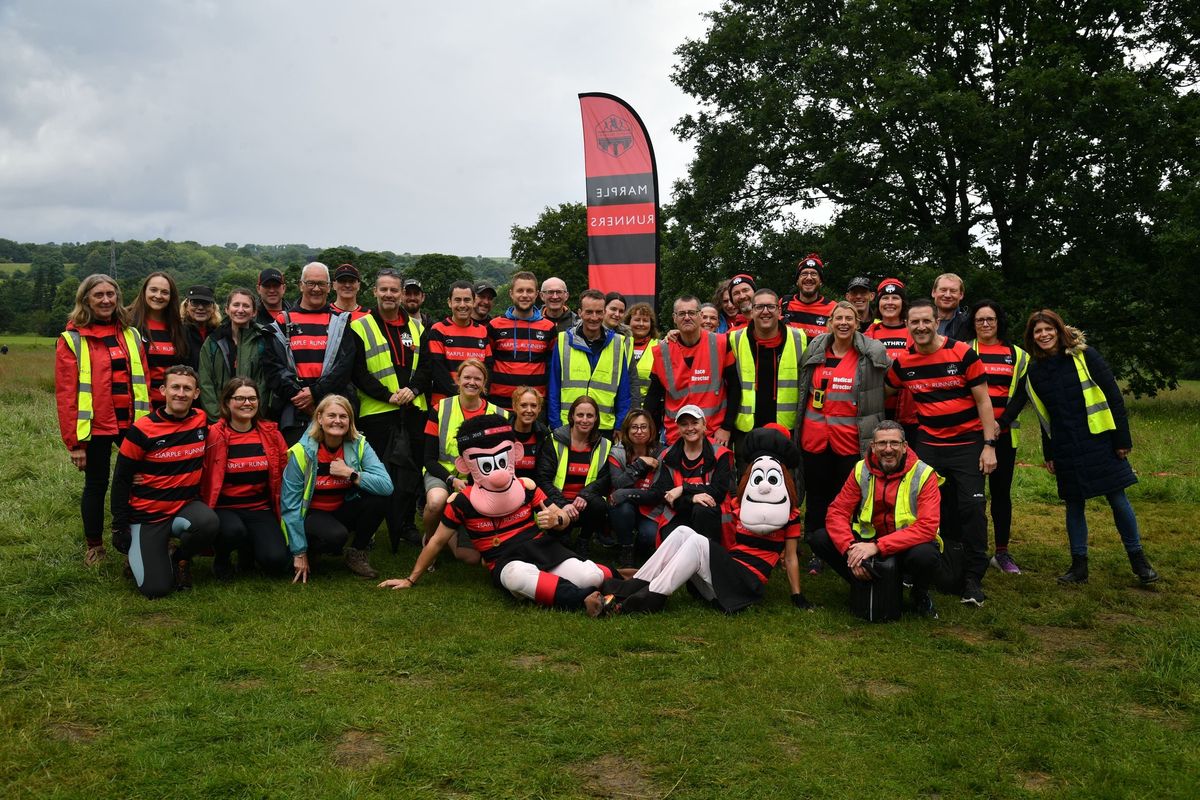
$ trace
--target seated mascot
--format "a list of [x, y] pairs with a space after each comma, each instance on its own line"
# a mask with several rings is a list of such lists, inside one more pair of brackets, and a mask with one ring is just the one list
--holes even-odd
[[683, 585], [724, 613], [735, 613], [763, 600], [768, 578], [782, 555], [794, 605], [800, 609], [812, 608], [802, 592], [797, 546], [802, 534], [798, 495], [791, 473], [799, 461], [799, 452], [788, 436], [774, 424], [748, 433], [742, 444], [748, 454], [748, 465], [739, 484], [737, 495], [723, 504], [721, 541], [711, 540], [687, 526], [679, 526], [666, 537], [658, 549], [630, 579], [607, 579], [602, 586], [604, 597], [603, 614], [653, 613], [664, 609], [669, 596]]
[[461, 473], [470, 475], [470, 484], [448, 498], [440, 524], [419, 555], [409, 577], [381, 581], [380, 588], [405, 589], [413, 587], [434, 562], [440, 550], [463, 527], [497, 587], [541, 605], [563, 609], [581, 609], [595, 617], [602, 611], [602, 598], [597, 589], [604, 580], [613, 576], [613, 570], [580, 558], [546, 531], [567, 529], [572, 521], [528, 478], [516, 478], [515, 466], [524, 454], [522, 444], [517, 441], [511, 423], [499, 414], [487, 414], [463, 421], [456, 438], [459, 450], [455, 465]]

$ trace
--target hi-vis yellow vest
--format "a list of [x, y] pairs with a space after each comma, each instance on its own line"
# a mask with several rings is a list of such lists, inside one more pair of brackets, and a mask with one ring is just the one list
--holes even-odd
[[[897, 490], [894, 514], [896, 530], [905, 528], [917, 522], [916, 512], [919, 496], [926, 482], [937, 473], [923, 461], [917, 461], [913, 468], [906, 473]], [[865, 460], [860, 460], [856, 465], [854, 473], [859, 484], [861, 497], [859, 510], [851, 522], [852, 529], [858, 538], [865, 540], [875, 539], [876, 533], [872, 523], [875, 483], [875, 476], [867, 466]], [[942, 546], [939, 534], [937, 541], [940, 550]], [[937, 480], [940, 485], [944, 480], [939, 476]]]
[[[1072, 354], [1083, 393], [1086, 416], [1089, 430], [1093, 435], [1116, 429], [1116, 423], [1102, 389], [1094, 382], [1087, 368], [1083, 352], [1081, 350]], [[1050, 420], [1047, 409], [1033, 389], [1032, 382], [1027, 379], [1028, 394], [1034, 405], [1040, 423], [1046, 435], [1050, 436]]]
[[[373, 315], [368, 314], [352, 321], [351, 328], [364, 343], [366, 366], [371, 375], [393, 393], [400, 390], [389, 344]], [[396, 406], [376, 399], [359, 390], [358, 395], [361, 417], [395, 410]], [[419, 356], [422, 328], [418, 319], [410, 315], [407, 328], [412, 339], [413, 351], [412, 374], [416, 373]], [[412, 402], [413, 406], [423, 411], [427, 410], [428, 406], [424, 396], [419, 394]]]
[[[61, 335], [68, 347], [76, 357], [78, 366], [78, 381], [76, 437], [80, 443], [90, 440], [94, 410], [92, 386], [92, 373], [89, 348], [77, 330], [66, 330]], [[141, 355], [138, 334], [133, 328], [127, 327], [121, 330], [129, 360], [129, 370], [132, 395], [133, 422], [150, 414], [149, 387]]]
[[[601, 468], [607, 459], [612, 447], [611, 441], [601, 436], [592, 452], [588, 471], [584, 483], [585, 487], [594, 482]], [[561, 490], [565, 485], [569, 458], [568, 447], [556, 438], [552, 438], [552, 443], [558, 458], [558, 464], [554, 482], [555, 486]]]
[[[1028, 353], [1018, 346], [1010, 345], [1014, 355], [1013, 370], [1008, 390], [1008, 400], [1011, 401], [1022, 379], [1026, 377], [1029, 359]], [[1019, 444], [1020, 420], [1013, 420], [1010, 427], [1012, 448], [1017, 448]], [[973, 339], [970, 345], [972, 349], [978, 352], [978, 339]]]
[[[790, 430], [796, 430], [799, 396], [799, 357], [807, 348], [807, 337], [802, 329], [792, 326], [784, 326], [783, 348], [778, 365], [776, 402], [777, 406], [777, 422]], [[728, 333], [734, 351], [741, 385], [741, 401], [735, 422], [736, 430], [749, 433], [754, 427], [756, 400], [756, 368], [754, 355], [750, 347], [748, 328], [739, 328]]]
[[[459, 453], [456, 437], [459, 429], [465, 420], [458, 396], [452, 396], [443, 399], [438, 406], [438, 440], [439, 454], [438, 461], [452, 478], [466, 479], [466, 475], [457, 471], [455, 461]], [[509, 420], [510, 414], [499, 407], [485, 401], [482, 414], [500, 414]]]
[[599, 405], [599, 428], [609, 430], [614, 429], [616, 424], [615, 408], [617, 393], [624, 372], [628, 367], [628, 357], [631, 352], [625, 343], [628, 339], [621, 334], [615, 332], [598, 358], [595, 370], [592, 370], [589, 359], [570, 345], [569, 339], [575, 335], [574, 331], [559, 333], [557, 344], [561, 372], [560, 389], [560, 404], [564, 411], [579, 397], [589, 394]]
[[[659, 339], [649, 339], [646, 344], [641, 355], [633, 365], [630, 384], [631, 392], [631, 410], [643, 408], [645, 397], [648, 390], [654, 359], [654, 350], [659, 343]], [[630, 357], [632, 362], [633, 353], [631, 337]]]
[[[304, 477], [304, 491], [302, 497], [301, 515], [306, 516], [314, 494], [317, 474], [317, 460], [310, 462], [302, 440], [288, 449], [288, 454], [294, 458]], [[366, 437], [360, 433], [354, 442], [359, 468], [361, 470], [366, 444]], [[284, 525], [285, 533], [286, 540], [286, 525]]]

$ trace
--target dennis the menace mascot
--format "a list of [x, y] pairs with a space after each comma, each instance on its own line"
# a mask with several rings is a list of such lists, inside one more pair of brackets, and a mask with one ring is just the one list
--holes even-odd
[[501, 415], [488, 414], [464, 421], [457, 434], [459, 453], [455, 467], [472, 478], [469, 486], [448, 498], [440, 526], [420, 553], [409, 577], [382, 581], [380, 588], [406, 589], [415, 586], [446, 543], [462, 527], [466, 531], [497, 587], [541, 605], [565, 609], [585, 609], [592, 617], [600, 613], [603, 601], [597, 587], [613, 573], [608, 568], [580, 559], [558, 541], [543, 532], [568, 528], [570, 521], [529, 478], [516, 478], [515, 464], [523, 456], [523, 447], [516, 439], [510, 422]]
[[810, 608], [801, 590], [797, 545], [801, 537], [798, 496], [791, 474], [799, 460], [799, 453], [787, 435], [769, 426], [748, 433], [743, 443], [749, 454], [749, 465], [741, 479], [737, 497], [726, 501], [723, 508], [722, 541], [712, 541], [685, 525], [675, 529], [630, 580], [605, 580], [604, 613], [658, 612], [664, 608], [669, 596], [686, 582], [692, 591], [725, 613], [735, 613], [761, 600], [771, 572], [783, 554], [793, 603], [798, 608]]

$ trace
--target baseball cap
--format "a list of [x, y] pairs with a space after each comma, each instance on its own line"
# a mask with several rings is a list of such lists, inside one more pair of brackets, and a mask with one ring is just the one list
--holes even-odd
[[357, 268], [348, 263], [339, 265], [336, 269], [333, 276], [334, 281], [349, 277], [360, 281], [360, 274]]
[[214, 294], [211, 287], [200, 285], [189, 287], [187, 292], [186, 299], [190, 301], [195, 301], [211, 303], [215, 302]]
[[675, 415], [675, 420], [679, 420], [681, 417], [688, 416], [701, 420], [705, 419], [704, 413], [698, 405], [692, 404], [687, 404], [678, 410]]
[[404, 289], [414, 288], [422, 291], [422, 286], [420, 280], [411, 277], [404, 280], [403, 285]]
[[481, 281], [474, 285], [474, 294], [479, 295], [490, 291], [494, 297], [497, 293], [495, 288], [489, 281]]
[[847, 287], [846, 292], [848, 293], [853, 290], [861, 288], [870, 291], [872, 288], [870, 280], [864, 276], [857, 276], [852, 278]]
[[266, 268], [261, 271], [258, 277], [258, 285], [262, 286], [272, 282], [283, 283], [284, 279], [282, 274], [278, 269], [272, 268]]

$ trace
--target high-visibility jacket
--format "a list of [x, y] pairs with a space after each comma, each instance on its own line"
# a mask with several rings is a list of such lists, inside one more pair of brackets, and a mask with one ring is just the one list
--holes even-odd
[[[1026, 376], [1029, 360], [1029, 354], [1021, 348], [1014, 345], [1009, 345], [1013, 355], [1012, 371], [1007, 392], [1008, 401], [1011, 402], [1019, 385]], [[1010, 426], [1011, 442], [1013, 448], [1019, 447], [1020, 420], [1013, 420]], [[974, 338], [970, 344], [971, 348], [979, 353], [978, 340]], [[985, 361], [985, 370], [989, 367]], [[1000, 416], [999, 410], [996, 417]]]
[[[906, 472], [897, 491], [894, 511], [895, 529], [898, 531], [917, 522], [916, 511], [921, 491], [927, 481], [937, 475], [927, 463], [918, 460], [914, 466]], [[860, 460], [855, 467], [854, 474], [860, 488], [860, 504], [857, 514], [852, 518], [851, 527], [857, 537], [863, 540], [875, 539], [876, 532], [872, 522], [874, 511], [873, 507], [875, 495], [875, 475], [866, 465], [865, 460]], [[939, 535], [938, 544], [941, 550], [941, 540]], [[937, 480], [941, 483], [942, 479], [938, 476]]]
[[[790, 430], [796, 429], [799, 394], [799, 360], [807, 346], [807, 336], [800, 327], [785, 326], [782, 352], [779, 359], [776, 386], [777, 422]], [[734, 352], [741, 386], [741, 399], [734, 425], [739, 432], [750, 432], [754, 427], [756, 400], [756, 380], [757, 368], [748, 335], [749, 328], [739, 328], [729, 332], [730, 345]]]
[[[389, 343], [374, 316], [367, 314], [351, 321], [351, 328], [364, 344], [366, 368], [370, 374], [393, 394], [400, 388]], [[360, 417], [396, 410], [395, 405], [375, 399], [360, 389], [358, 393]], [[422, 327], [417, 317], [409, 316], [407, 329], [412, 339], [413, 358], [411, 375], [415, 375], [418, 365]], [[423, 411], [428, 409], [424, 395], [417, 395], [412, 402], [413, 406]]]
[[[812, 390], [807, 395], [801, 439], [801, 448], [807, 452], [820, 453], [830, 448], [839, 455], [850, 456], [861, 453], [858, 403], [861, 387], [857, 385], [859, 360], [867, 358], [866, 354], [859, 353], [852, 347], [831, 371], [830, 386], [818, 385], [818, 375], [824, 373], [830, 360], [827, 351], [824, 363], [815, 366], [812, 375]], [[818, 401], [818, 391], [822, 392]]]
[[[584, 483], [584, 487], [595, 482], [601, 467], [605, 464], [612, 447], [612, 441], [601, 436], [592, 452], [588, 471]], [[553, 484], [560, 490], [564, 488], [566, 481], [569, 458], [568, 446], [556, 437], [552, 437], [551, 442], [559, 459]]]
[[[1117, 429], [1116, 423], [1103, 391], [1093, 380], [1087, 368], [1084, 354], [1082, 350], [1070, 353], [1074, 361], [1083, 393], [1086, 416], [1089, 430], [1093, 435]], [[1026, 382], [1029, 396], [1033, 403], [1040, 423], [1046, 435], [1050, 435], [1050, 420], [1047, 408], [1035, 392], [1031, 382], [1027, 377]]]
[[[438, 406], [438, 461], [451, 477], [465, 479], [467, 475], [456, 470], [455, 461], [459, 454], [457, 439], [457, 432], [466, 419], [458, 396], [452, 396], [443, 399]], [[482, 414], [499, 414], [507, 419], [511, 416], [503, 409], [485, 401]]]
[[[687, 369], [682, 358], [675, 355], [683, 345], [663, 339], [654, 350], [655, 366], [661, 365], [661, 378], [666, 394], [664, 421], [667, 442], [672, 443], [678, 439], [678, 429], [674, 419], [675, 413], [686, 404], [696, 404], [705, 416], [707, 437], [712, 438], [725, 419], [727, 399], [724, 389], [724, 367], [728, 344], [725, 337], [702, 330], [702, 344], [697, 349], [691, 368]], [[703, 382], [693, 382], [692, 377], [699, 372], [707, 377]]]
[[[649, 339], [646, 344], [641, 354], [632, 365], [631, 384], [631, 409], [639, 409], [643, 407], [650, 380], [654, 359], [653, 351], [659, 343], [659, 339]], [[630, 336], [630, 350], [631, 362], [633, 357], [633, 340]]]
[[[75, 356], [78, 366], [76, 437], [80, 443], [90, 440], [92, 420], [94, 415], [91, 360], [89, 348], [78, 330], [70, 329], [61, 334], [67, 346]], [[129, 361], [129, 372], [133, 403], [132, 402], [133, 422], [150, 414], [149, 385], [141, 353], [139, 336], [135, 329], [126, 326], [121, 332]]]
[[626, 344], [627, 338], [621, 334], [613, 332], [598, 359], [594, 371], [587, 357], [572, 344], [572, 338], [579, 338], [575, 329], [559, 334], [556, 344], [561, 373], [559, 387], [560, 407], [566, 409], [579, 397], [587, 395], [596, 401], [599, 407], [599, 417], [598, 428], [610, 431], [616, 427], [616, 410], [618, 390], [628, 366], [629, 349]]

